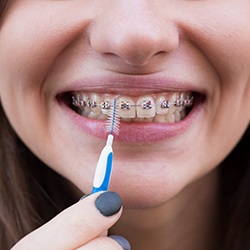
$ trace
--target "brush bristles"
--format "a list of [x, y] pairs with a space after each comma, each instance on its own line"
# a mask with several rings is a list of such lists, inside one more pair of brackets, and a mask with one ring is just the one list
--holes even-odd
[[114, 134], [118, 135], [119, 133], [119, 128], [120, 118], [119, 111], [119, 107], [116, 102], [116, 100], [113, 100], [111, 104], [111, 106], [108, 112], [108, 115], [106, 125], [106, 132], [111, 133], [109, 134]]

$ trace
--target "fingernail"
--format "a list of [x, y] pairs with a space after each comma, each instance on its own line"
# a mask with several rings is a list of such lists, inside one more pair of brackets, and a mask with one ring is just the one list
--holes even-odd
[[90, 195], [91, 194], [86, 194], [82, 196], [79, 200], [79, 201], [84, 199]]
[[129, 241], [123, 237], [118, 235], [110, 235], [109, 237], [116, 241], [124, 250], [131, 250], [131, 247]]
[[121, 198], [120, 197], [117, 193], [108, 191], [108, 192], [101, 193], [97, 198], [95, 202], [95, 205], [100, 212], [102, 214], [105, 216], [111, 216], [119, 212], [121, 208], [122, 204]]

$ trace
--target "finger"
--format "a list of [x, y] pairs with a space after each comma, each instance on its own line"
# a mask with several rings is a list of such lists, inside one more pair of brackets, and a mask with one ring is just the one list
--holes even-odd
[[[106, 229], [104, 232], [99, 235], [102, 236], [107, 236], [108, 235], [108, 231]], [[91, 194], [86, 194], [80, 198], [80, 200], [84, 199], [90, 195]]]
[[113, 250], [124, 250], [124, 248], [116, 241], [108, 237], [102, 236], [99, 237], [94, 239], [83, 246], [79, 248], [76, 249], [78, 250]]
[[13, 250], [23, 249], [50, 250], [50, 249], [57, 250], [62, 250], [75, 249], [85, 244], [98, 236], [110, 228], [119, 218], [121, 214], [121, 207], [122, 205], [120, 197], [115, 192], [105, 192], [91, 195], [65, 210], [53, 219], [27, 236], [16, 245]]
[[122, 245], [122, 249], [127, 250], [131, 250], [131, 246], [128, 240], [125, 238], [119, 235], [109, 235], [109, 238], [111, 238], [117, 242], [121, 247]]

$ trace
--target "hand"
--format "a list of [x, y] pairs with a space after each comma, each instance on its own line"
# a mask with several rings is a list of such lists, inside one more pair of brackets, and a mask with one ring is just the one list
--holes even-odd
[[102, 193], [97, 193], [89, 196], [81, 200], [77, 203], [63, 211], [49, 222], [29, 234], [17, 243], [11, 250], [45, 250], [70, 250], [74, 249], [89, 250], [114, 250], [119, 250], [124, 249], [116, 241], [109, 237], [107, 237], [107, 230], [120, 218], [122, 211], [122, 203], [120, 198], [115, 192], [106, 192]]

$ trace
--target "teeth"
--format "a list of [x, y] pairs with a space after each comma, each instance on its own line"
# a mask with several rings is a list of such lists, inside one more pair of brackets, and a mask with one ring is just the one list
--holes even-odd
[[155, 118], [154, 119], [155, 122], [159, 123], [163, 123], [167, 122], [166, 119], [166, 115], [162, 115], [156, 114]]
[[171, 97], [169, 102], [171, 103], [170, 107], [169, 108], [168, 114], [173, 114], [176, 110], [176, 105], [175, 104], [177, 99], [177, 95], [175, 92]]
[[100, 106], [98, 105], [97, 104], [101, 102], [101, 100], [99, 96], [100, 95], [95, 94], [91, 94], [89, 97], [89, 100], [87, 102], [87, 106], [89, 106], [90, 112], [88, 116], [90, 118], [99, 118], [97, 117], [101, 114], [102, 110]]
[[132, 120], [135, 122], [140, 122], [144, 123], [149, 122], [153, 122], [154, 120], [154, 118], [141, 118], [137, 117]]
[[164, 96], [160, 96], [162, 97], [157, 98], [156, 103], [157, 104], [156, 109], [156, 114], [166, 115], [168, 113], [170, 105], [169, 100], [168, 102]]
[[111, 102], [112, 102], [113, 98], [110, 96], [106, 96], [102, 102], [101, 103], [101, 108], [102, 114], [107, 115], [109, 111]]
[[166, 115], [166, 118], [167, 122], [172, 123], [176, 122], [175, 121], [175, 115], [172, 113], [170, 113]]
[[101, 113], [98, 117], [98, 119], [103, 120], [107, 119], [107, 115], [105, 115]]
[[147, 122], [168, 123], [172, 123], [177, 122], [185, 118], [186, 114], [186, 107], [191, 107], [193, 103], [193, 97], [190, 93], [184, 92], [176, 92], [159, 94], [148, 95], [140, 97], [131, 97], [119, 95], [104, 94], [100, 95], [95, 93], [78, 93], [72, 93], [72, 104], [75, 108], [76, 112], [82, 115], [90, 118], [101, 119], [106, 119], [110, 108], [110, 106], [113, 100], [116, 99], [119, 107], [119, 113], [122, 120], [128, 122]]
[[181, 115], [179, 111], [175, 111], [174, 115], [175, 121], [176, 122], [180, 121], [181, 119]]
[[136, 116], [136, 109], [135, 104], [132, 98], [124, 96], [121, 96], [118, 100], [118, 101], [120, 104], [120, 115], [121, 117], [126, 119], [129, 118], [135, 118]]
[[184, 102], [187, 98], [186, 93], [180, 93], [176, 99], [175, 103], [176, 109], [177, 111], [181, 111], [185, 108], [184, 103]]
[[140, 118], [151, 118], [155, 116], [155, 107], [154, 102], [151, 96], [146, 96], [139, 98], [137, 102], [137, 117]]

